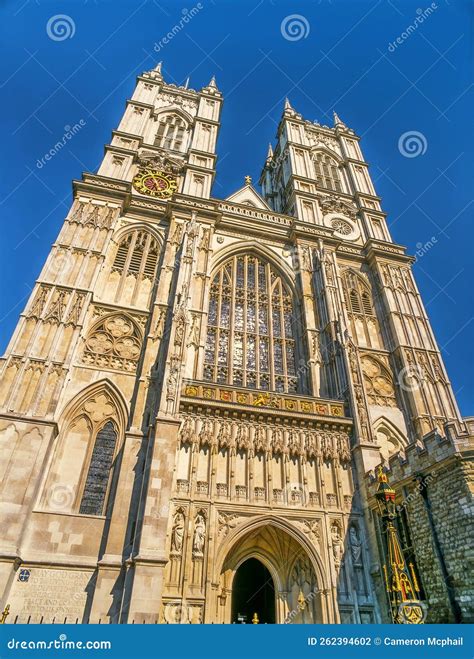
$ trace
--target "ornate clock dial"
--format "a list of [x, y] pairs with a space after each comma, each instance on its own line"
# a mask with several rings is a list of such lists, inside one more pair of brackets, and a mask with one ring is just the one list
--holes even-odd
[[152, 169], [146, 169], [137, 173], [132, 182], [133, 186], [138, 192], [162, 199], [170, 199], [177, 189], [177, 182], [175, 177], [168, 173]]

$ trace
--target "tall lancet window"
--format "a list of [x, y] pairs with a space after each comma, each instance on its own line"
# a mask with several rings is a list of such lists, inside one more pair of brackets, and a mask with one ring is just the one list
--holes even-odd
[[344, 298], [346, 309], [348, 313], [352, 336], [359, 346], [364, 346], [376, 348], [381, 348], [381, 339], [377, 316], [373, 304], [372, 295], [368, 283], [358, 274], [350, 269], [346, 269], [342, 274], [343, 287]]
[[292, 294], [279, 273], [266, 261], [254, 255], [233, 256], [223, 264], [213, 279], [211, 285], [207, 340], [205, 356], [204, 378], [211, 381], [245, 387], [282, 392], [297, 392], [295, 332], [293, 325], [294, 311]]
[[342, 188], [341, 177], [337, 161], [324, 152], [319, 151], [314, 154], [314, 162], [316, 181], [319, 186], [333, 190], [338, 192], [342, 192]]
[[187, 127], [185, 121], [179, 116], [175, 114], [167, 114], [160, 118], [155, 140], [155, 146], [168, 150], [183, 151], [186, 145], [185, 140], [187, 133], [186, 131]]
[[117, 437], [117, 433], [113, 423], [109, 420], [97, 434], [91, 457], [80, 507], [80, 514], [103, 515], [114, 455]]

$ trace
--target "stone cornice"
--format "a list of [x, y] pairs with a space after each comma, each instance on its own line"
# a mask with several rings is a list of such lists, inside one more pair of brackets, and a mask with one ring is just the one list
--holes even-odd
[[203, 214], [206, 213], [214, 218], [220, 216], [219, 210], [218, 201], [214, 199], [206, 199], [185, 195], [177, 194], [170, 203], [173, 210], [182, 206], [194, 209]]
[[246, 205], [236, 204], [224, 201], [219, 203], [218, 207], [221, 213], [217, 226], [223, 230], [227, 229], [235, 231], [237, 228], [240, 233], [258, 235], [265, 234], [279, 237], [284, 240], [288, 239], [292, 224], [293, 218], [283, 215], [261, 209], [254, 208]]
[[406, 248], [396, 244], [371, 238], [367, 240], [364, 246], [364, 252], [368, 260], [373, 262], [384, 258], [390, 260], [394, 260], [408, 264], [412, 264], [415, 260], [415, 258], [405, 254]]
[[112, 143], [109, 143], [104, 146], [104, 153], [111, 152], [116, 153], [121, 155], [128, 156], [136, 157], [137, 150], [120, 146]]
[[141, 107], [145, 109], [149, 109], [153, 111], [154, 107], [154, 105], [137, 100], [131, 99], [127, 99], [126, 102], [126, 106], [131, 105]]
[[119, 198], [123, 203], [131, 191], [131, 183], [123, 180], [87, 173], [83, 173], [83, 180], [73, 180], [73, 189], [75, 194], [82, 193], [96, 196]]
[[336, 253], [342, 257], [346, 256], [352, 260], [357, 259], [361, 261], [365, 259], [364, 251], [362, 246], [355, 245], [349, 244], [346, 242], [340, 242], [336, 249]]
[[284, 394], [244, 389], [223, 385], [217, 385], [207, 382], [196, 381], [189, 383], [185, 386], [181, 396], [181, 409], [197, 409], [213, 410], [217, 415], [253, 418], [266, 418], [270, 421], [280, 420], [297, 421], [301, 424], [312, 427], [324, 427], [328, 429], [349, 431], [352, 427], [352, 419], [344, 416], [344, 406], [342, 402], [297, 394]]
[[[58, 425], [56, 421], [34, 417], [30, 417], [24, 414], [8, 413], [1, 413], [0, 418], [15, 422], [21, 422], [33, 426], [49, 426], [57, 435], [58, 429]], [[27, 361], [31, 361], [46, 364], [46, 360], [33, 358], [22, 357], [22, 360]], [[66, 370], [69, 366], [69, 365], [56, 362], [50, 362], [56, 366], [60, 366]], [[12, 357], [19, 358], [19, 356], [12, 353]]]
[[[334, 237], [334, 232], [327, 227], [298, 221], [296, 217], [214, 198], [204, 199], [181, 194], [177, 194], [172, 200], [165, 202], [132, 194], [132, 187], [130, 182], [92, 174], [84, 173], [82, 180], [73, 180], [74, 195], [84, 194], [107, 199], [113, 198], [118, 203], [123, 202], [123, 213], [128, 211], [144, 217], [162, 218], [174, 212], [194, 210], [215, 220], [220, 229], [236, 230], [238, 224], [239, 233], [260, 234], [270, 234], [283, 240], [296, 237], [322, 239], [331, 242], [341, 254], [347, 253], [360, 258], [365, 257], [372, 262], [382, 259], [410, 264], [414, 262], [414, 257], [405, 254], [405, 247], [386, 241], [368, 239], [363, 247], [348, 244]], [[354, 200], [351, 195], [337, 193], [337, 196], [344, 200]], [[373, 208], [366, 211], [384, 215]], [[307, 192], [293, 191], [307, 197]], [[379, 198], [368, 195], [363, 196], [373, 199]]]
[[337, 238], [334, 237], [334, 230], [323, 225], [317, 224], [311, 224], [299, 221], [297, 219], [293, 219], [291, 237], [298, 238], [303, 238], [317, 240], [321, 239], [332, 242], [335, 245], [339, 245], [341, 241]]
[[169, 215], [170, 211], [169, 202], [147, 198], [140, 198], [131, 194], [124, 208], [124, 212], [140, 216], [151, 217], [154, 221], [159, 222], [165, 216]]

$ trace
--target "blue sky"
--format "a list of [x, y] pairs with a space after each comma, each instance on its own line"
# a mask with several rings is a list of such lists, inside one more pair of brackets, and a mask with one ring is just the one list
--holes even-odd
[[[268, 144], [274, 138], [285, 95], [307, 119], [330, 122], [333, 108], [359, 135], [395, 241], [407, 245], [411, 253], [422, 252], [413, 268], [463, 414], [474, 414], [470, 367], [474, 362], [474, 325], [472, 271], [472, 81], [469, 62], [472, 51], [472, 6], [462, 0], [439, 0], [435, 3], [406, 0], [229, 1], [175, 2], [110, 0], [55, 2], [44, 0], [5, 1], [0, 11], [3, 52], [0, 61], [0, 84], [4, 100], [0, 108], [3, 139], [0, 202], [2, 233], [0, 343], [3, 352], [71, 202], [71, 181], [85, 171], [96, 171], [111, 133], [120, 120], [126, 99], [132, 94], [136, 75], [162, 60], [166, 80], [181, 83], [190, 75], [190, 87], [201, 88], [214, 74], [225, 99], [218, 148], [219, 160], [213, 196], [224, 197], [241, 186], [245, 173], [258, 180]], [[65, 127], [84, 124], [64, 148], [40, 168], [37, 163], [65, 134]], [[48, 35], [48, 20], [59, 14], [67, 14], [69, 37], [57, 41]], [[410, 158], [398, 147], [401, 135], [418, 132], [419, 155]], [[158, 45], [165, 35], [188, 13], [194, 14], [167, 44]], [[295, 13], [301, 30], [285, 32], [281, 23]], [[416, 30], [405, 31], [428, 8]]]

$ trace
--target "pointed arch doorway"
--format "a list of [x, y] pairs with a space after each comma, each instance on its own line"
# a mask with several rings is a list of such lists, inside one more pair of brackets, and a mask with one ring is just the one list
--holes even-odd
[[[326, 584], [325, 573], [318, 558], [316, 551], [305, 536], [292, 525], [284, 520], [264, 516], [249, 522], [231, 534], [223, 545], [215, 563], [216, 609], [209, 611], [208, 621], [228, 624], [235, 623], [239, 613], [247, 615], [247, 624], [252, 622], [253, 613], [257, 613], [260, 623], [292, 624], [333, 622], [330, 600], [330, 591]], [[261, 600], [251, 597], [261, 588]], [[270, 602], [274, 602], [274, 609], [270, 608]]]
[[235, 572], [232, 590], [232, 623], [242, 623], [247, 624], [252, 623], [253, 618], [256, 613], [260, 624], [272, 624], [276, 623], [275, 610], [275, 588], [272, 576], [264, 564], [257, 559], [252, 557], [244, 561]]

